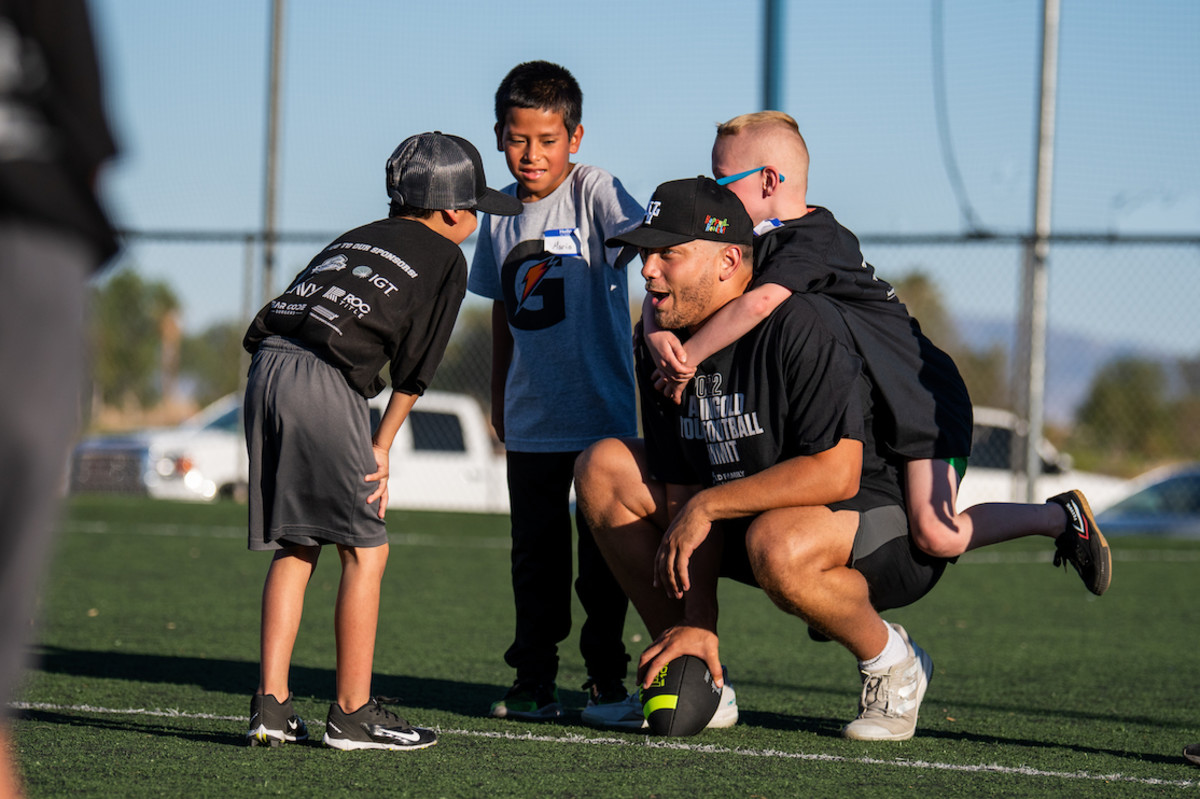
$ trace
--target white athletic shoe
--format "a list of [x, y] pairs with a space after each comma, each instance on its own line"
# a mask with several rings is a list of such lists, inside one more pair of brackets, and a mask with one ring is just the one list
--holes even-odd
[[724, 682], [719, 705], [712, 718], [706, 726], [707, 729], [720, 729], [732, 727], [737, 723], [739, 716], [735, 692], [731, 682], [728, 677], [727, 669], [722, 667]]
[[590, 678], [583, 687], [589, 692], [586, 708], [581, 712], [581, 720], [591, 726], [608, 729], [627, 730], [638, 730], [648, 727], [637, 693], [628, 694], [620, 681], [607, 681], [602, 684]]
[[883, 672], [860, 671], [863, 682], [858, 717], [844, 727], [842, 733], [844, 737], [857, 740], [888, 741], [909, 740], [914, 734], [920, 706], [933, 673], [932, 660], [929, 655], [912, 641], [902, 626], [891, 624], [908, 646], [909, 658]]

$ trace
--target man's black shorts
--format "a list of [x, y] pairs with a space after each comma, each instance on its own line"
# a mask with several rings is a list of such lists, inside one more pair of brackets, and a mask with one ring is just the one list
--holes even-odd
[[[941, 577], [948, 561], [927, 555], [913, 544], [908, 533], [907, 518], [903, 508], [897, 505], [887, 505], [860, 513], [859, 526], [853, 545], [851, 567], [863, 574], [869, 585], [871, 604], [879, 611], [906, 606], [919, 599], [931, 590]], [[721, 575], [758, 588], [745, 547], [745, 534], [755, 517], [723, 521], [720, 526], [724, 534], [724, 551]]]

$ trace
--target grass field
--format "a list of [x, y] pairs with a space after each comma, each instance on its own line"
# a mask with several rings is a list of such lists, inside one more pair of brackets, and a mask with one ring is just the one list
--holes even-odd
[[[595, 731], [578, 723], [584, 677], [575, 635], [563, 646], [559, 685], [569, 714], [565, 724], [506, 723], [483, 715], [513, 677], [501, 659], [513, 627], [505, 517], [388, 512], [393, 549], [384, 588], [374, 690], [413, 722], [439, 730], [439, 746], [415, 753], [337, 752], [311, 742], [274, 749], [245, 747], [246, 712], [257, 678], [259, 599], [269, 555], [245, 550], [243, 506], [194, 506], [108, 498], [72, 501], [42, 604], [41, 663], [22, 690], [14, 736], [30, 796], [316, 796], [525, 797], [1040, 796], [1200, 796], [1200, 771], [1181, 760], [1182, 746], [1200, 740], [1200, 697], [1196, 679], [1200, 637], [1200, 543], [1115, 539], [1114, 587], [1101, 599], [1088, 594], [1074, 575], [1051, 568], [1049, 541], [1016, 542], [960, 561], [928, 598], [886, 617], [902, 623], [935, 660], [935, 672], [915, 739], [900, 743], [865, 743], [842, 740], [837, 731], [854, 714], [859, 682], [852, 658], [836, 645], [810, 642], [801, 623], [776, 610], [762, 594], [735, 583], [722, 584], [722, 655], [738, 693], [741, 723], [682, 740]], [[327, 554], [311, 584], [292, 677], [297, 707], [318, 742], [333, 689], [332, 609], [339, 573], [336, 557]], [[631, 610], [626, 636], [632, 653], [644, 646], [644, 630]]]

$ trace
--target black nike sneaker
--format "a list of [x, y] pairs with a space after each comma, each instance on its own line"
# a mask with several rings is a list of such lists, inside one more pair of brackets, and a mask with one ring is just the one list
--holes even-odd
[[433, 731], [412, 726], [404, 719], [380, 706], [378, 700], [374, 697], [353, 713], [345, 713], [335, 701], [330, 707], [323, 741], [325, 745], [342, 750], [374, 749], [395, 750], [415, 750], [427, 748], [437, 743], [437, 736]]
[[307, 740], [308, 732], [304, 721], [294, 713], [290, 694], [286, 701], [281, 703], [272, 695], [254, 694], [251, 704], [249, 729], [245, 736], [250, 747], [265, 744], [275, 748], [286, 742], [294, 742]]
[[1102, 595], [1109, 587], [1111, 580], [1111, 556], [1106, 540], [1099, 530], [1087, 501], [1081, 491], [1072, 490], [1048, 499], [1063, 506], [1068, 518], [1065, 532], [1056, 537], [1056, 553], [1054, 557], [1054, 566], [1065, 566], [1068, 562], [1075, 568], [1088, 590], [1097, 595]]

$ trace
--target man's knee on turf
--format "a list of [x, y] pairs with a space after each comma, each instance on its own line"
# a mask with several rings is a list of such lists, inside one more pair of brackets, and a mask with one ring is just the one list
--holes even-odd
[[793, 509], [765, 512], [752, 522], [746, 533], [746, 551], [757, 582], [776, 601], [783, 597], [790, 605], [802, 598], [806, 586], [815, 585], [829, 569], [847, 566], [853, 542], [853, 529], [842, 530], [843, 525], [827, 508]]
[[645, 478], [631, 442], [615, 438], [607, 438], [594, 443], [582, 452], [576, 460], [574, 477], [577, 502], [582, 513], [595, 532], [612, 526], [613, 517], [623, 515], [623, 511], [629, 508], [631, 499], [637, 487], [644, 484]]
[[582, 503], [586, 501], [593, 505], [596, 500], [612, 495], [618, 487], [621, 473], [627, 469], [632, 458], [628, 448], [620, 439], [608, 438], [593, 443], [579, 455], [575, 462], [574, 477], [577, 498]]

